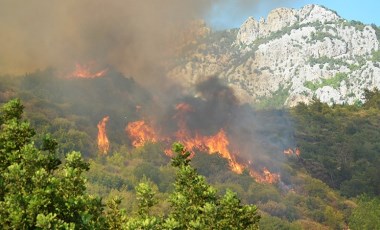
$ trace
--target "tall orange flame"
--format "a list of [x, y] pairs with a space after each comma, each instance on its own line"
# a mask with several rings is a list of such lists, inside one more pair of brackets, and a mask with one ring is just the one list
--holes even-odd
[[[260, 183], [274, 183], [278, 182], [280, 178], [279, 174], [271, 173], [267, 168], [263, 168], [261, 173], [255, 170], [250, 163], [244, 164], [240, 163], [236, 158], [238, 154], [230, 151], [229, 147], [230, 143], [227, 135], [224, 129], [220, 129], [215, 135], [205, 136], [189, 131], [185, 119], [186, 113], [193, 111], [193, 108], [189, 105], [185, 103], [181, 103], [176, 106], [177, 113], [173, 117], [177, 122], [178, 129], [173, 138], [163, 137], [159, 136], [155, 131], [152, 126], [148, 125], [145, 121], [137, 121], [129, 123], [126, 128], [126, 132], [130, 138], [134, 147], [138, 147], [142, 146], [147, 142], [152, 142], [173, 140], [174, 139], [184, 144], [186, 150], [191, 153], [190, 157], [194, 156], [194, 151], [198, 150], [212, 154], [216, 153], [228, 160], [231, 171], [240, 174], [246, 169], [255, 180]], [[173, 153], [170, 149], [166, 149], [165, 154], [171, 157]]]
[[93, 72], [90, 70], [92, 65], [86, 65], [76, 64], [76, 68], [75, 71], [70, 74], [69, 77], [82, 78], [97, 78], [105, 76], [107, 69], [104, 69], [100, 71], [94, 72]]
[[221, 155], [224, 158], [228, 160], [231, 170], [237, 173], [241, 174], [245, 167], [237, 162], [235, 159], [234, 154], [231, 153], [228, 148], [229, 144], [229, 141], [225, 132], [222, 128], [218, 133], [212, 136], [202, 136], [197, 134], [194, 138], [188, 138], [180, 139], [180, 141], [184, 143], [185, 147], [190, 151], [196, 150], [196, 149], [207, 152], [210, 154], [217, 153]]
[[102, 155], [107, 155], [110, 146], [108, 138], [106, 132], [106, 123], [108, 122], [109, 118], [109, 116], [105, 116], [98, 124], [97, 126], [98, 130], [98, 145], [99, 153]]
[[128, 123], [128, 124], [125, 131], [131, 139], [132, 140], [132, 144], [134, 147], [138, 147], [142, 146], [147, 142], [157, 142], [158, 139], [156, 134], [153, 128], [151, 127], [143, 121], [136, 121], [134, 122]]

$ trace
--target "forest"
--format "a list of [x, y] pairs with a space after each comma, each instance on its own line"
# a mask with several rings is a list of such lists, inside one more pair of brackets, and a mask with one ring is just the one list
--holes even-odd
[[[281, 176], [271, 184], [253, 178], [251, 168], [246, 167], [238, 173], [231, 170], [231, 159], [199, 149], [188, 152], [185, 145], [172, 141], [146, 141], [143, 145], [135, 146], [125, 133], [124, 127], [128, 121], [151, 116], [158, 106], [153, 95], [135, 81], [116, 72], [109, 72], [106, 77], [93, 79], [66, 79], [57, 77], [53, 70], [49, 69], [17, 77], [1, 76], [0, 99], [2, 106], [0, 120], [1, 175], [0, 180], [0, 220], [4, 228], [28, 229], [32, 228], [45, 229], [233, 229], [375, 229], [380, 226], [380, 172], [377, 166], [380, 162], [380, 118], [380, 93], [377, 89], [364, 91], [364, 102], [353, 105], [328, 105], [316, 100], [307, 105], [302, 103], [293, 108], [277, 109], [273, 108], [257, 109], [248, 105], [237, 105], [225, 87], [214, 87], [218, 98], [207, 95], [201, 100], [187, 96], [177, 101], [185, 101], [194, 106], [199, 104], [206, 108], [210, 107], [207, 100], [212, 102], [214, 113], [207, 111], [208, 116], [217, 116], [220, 109], [247, 119], [253, 117], [256, 123], [247, 121], [247, 127], [236, 129], [227, 126], [226, 132], [256, 138], [256, 140], [240, 138], [236, 141], [236, 147], [266, 154], [254, 154], [257, 164], [266, 165], [271, 172]], [[110, 147], [106, 155], [99, 152], [97, 144], [97, 124], [107, 114], [110, 118], [107, 128]], [[168, 146], [172, 146], [172, 158], [165, 153]], [[173, 117], [172, 113], [166, 111], [162, 117]], [[232, 111], [222, 106], [230, 102]], [[244, 147], [246, 141], [255, 143]], [[227, 121], [237, 122], [228, 117]], [[173, 121], [165, 121], [170, 125]]]

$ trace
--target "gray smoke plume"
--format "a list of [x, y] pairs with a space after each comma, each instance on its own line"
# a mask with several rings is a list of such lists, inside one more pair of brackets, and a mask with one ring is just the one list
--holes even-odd
[[[95, 0], [67, 0], [63, 1], [53, 0], [21, 1], [17, 0], [0, 0], [0, 28], [2, 36], [0, 36], [0, 74], [22, 74], [49, 67], [53, 67], [63, 71], [71, 71], [76, 63], [96, 63], [102, 67], [112, 66], [127, 75], [140, 79], [144, 82], [156, 78], [165, 59], [170, 57], [175, 46], [184, 41], [179, 39], [190, 21], [197, 19], [204, 18], [215, 5], [232, 4], [234, 15], [241, 10], [252, 9], [259, 3], [265, 1], [251, 0], [238, 0], [234, 1], [212, 0], [113, 0], [109, 1]], [[271, 3], [280, 1], [268, 1]]]
[[[97, 63], [98, 68], [112, 67], [127, 76], [132, 76], [140, 83], [148, 84], [150, 89], [157, 91], [169, 83], [162, 80], [165, 73], [165, 63], [175, 52], [176, 48], [189, 39], [195, 39], [190, 36], [185, 36], [189, 23], [197, 19], [204, 18], [216, 5], [233, 4], [233, 14], [253, 8], [259, 4], [272, 4], [284, 1], [214, 0], [67, 0], [49, 0], [23, 1], [17, 0], [0, 0], [0, 74], [23, 74], [52, 66], [64, 74], [71, 72], [76, 63]], [[176, 112], [173, 108], [177, 103], [168, 103], [164, 100], [189, 103], [195, 110], [185, 117], [189, 128], [194, 132], [199, 130], [202, 135], [213, 135], [221, 128], [226, 129], [236, 146], [231, 146], [240, 150], [246, 159], [255, 156], [258, 164], [273, 160], [271, 155], [262, 154], [266, 152], [277, 154], [286, 144], [288, 125], [285, 115], [275, 113], [276, 124], [270, 122], [269, 114], [256, 112], [247, 105], [240, 104], [234, 94], [232, 89], [222, 84], [215, 77], [199, 84], [196, 90], [201, 97], [182, 97], [181, 92], [165, 91], [152, 97], [155, 105], [163, 105], [163, 112], [155, 107], [148, 113], [154, 116], [169, 118], [159, 122], [170, 128], [175, 122], [172, 118]], [[106, 107], [115, 101], [125, 97], [125, 93], [116, 94], [107, 93], [107, 87], [100, 86], [95, 90], [100, 98], [102, 113], [106, 111]], [[82, 93], [82, 88], [65, 87], [61, 84], [55, 87], [69, 96], [76, 95], [72, 92]], [[78, 106], [80, 112], [90, 109]], [[165, 105], [172, 106], [168, 113]], [[110, 117], [110, 127], [115, 118]], [[122, 110], [125, 103], [117, 107]], [[88, 100], [97, 100], [94, 96]], [[276, 135], [283, 132], [286, 135]], [[75, 86], [81, 86], [76, 82]]]

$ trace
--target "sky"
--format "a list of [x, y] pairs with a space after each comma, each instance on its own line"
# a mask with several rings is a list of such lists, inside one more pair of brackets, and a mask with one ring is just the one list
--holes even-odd
[[215, 29], [221, 29], [238, 28], [249, 16], [253, 16], [256, 20], [262, 17], [266, 18], [269, 12], [274, 9], [280, 7], [288, 7], [298, 9], [307, 4], [317, 4], [325, 6], [330, 9], [336, 11], [342, 18], [349, 20], [355, 20], [360, 21], [366, 24], [371, 24], [373, 23], [380, 26], [380, 0], [287, 0], [289, 1], [283, 0], [271, 1], [270, 5], [267, 1], [261, 1], [251, 9], [248, 8], [243, 10], [234, 8], [235, 4], [233, 3], [240, 0], [225, 0], [223, 5], [215, 5], [210, 15], [206, 19], [208, 25]]

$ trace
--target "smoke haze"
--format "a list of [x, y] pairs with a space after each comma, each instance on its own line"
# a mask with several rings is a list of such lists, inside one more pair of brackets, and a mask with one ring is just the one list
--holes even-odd
[[[144, 112], [161, 126], [164, 134], [173, 135], [180, 127], [176, 107], [180, 102], [190, 105], [190, 111], [182, 115], [192, 137], [198, 132], [205, 137], [215, 136], [222, 128], [231, 141], [231, 150], [239, 150], [239, 157], [248, 161], [254, 160], [255, 165], [267, 165], [271, 170], [275, 168], [275, 160], [282, 161], [281, 149], [288, 146], [288, 135], [286, 130], [290, 130], [285, 115], [273, 115], [277, 122], [273, 124], [266, 121], [270, 114], [257, 112], [249, 106], [240, 103], [233, 90], [219, 81], [216, 77], [195, 85], [194, 95], [184, 95], [180, 88], [170, 86], [170, 81], [164, 81], [166, 62], [177, 53], [177, 48], [193, 40], [197, 33], [191, 33], [194, 20], [205, 17], [215, 6], [225, 4], [222, 0], [146, 0], [142, 1], [126, 0], [103, 1], [99, 0], [76, 0], [56, 1], [47, 0], [29, 1], [16, 1], [0, 0], [0, 28], [3, 34], [0, 38], [0, 74], [23, 74], [52, 66], [60, 76], [65, 76], [73, 71], [76, 63], [94, 66], [99, 69], [110, 67], [109, 78], [98, 79], [93, 82], [71, 80], [64, 84], [64, 79], [54, 79], [56, 85], [52, 86], [50, 73], [46, 74], [46, 79], [39, 79], [41, 83], [51, 91], [46, 98], [66, 98], [71, 109], [78, 114], [95, 117], [96, 124], [105, 115], [110, 115], [109, 129], [114, 130], [110, 137], [110, 142], [118, 142], [112, 137], [120, 137], [121, 127], [124, 123], [145, 118]], [[234, 10], [254, 8], [260, 1], [236, 0]], [[131, 79], [123, 76], [131, 76], [148, 89], [148, 93], [136, 93], [137, 87]], [[29, 91], [43, 91], [39, 84]], [[37, 85], [29, 78], [30, 87]], [[115, 74], [119, 70], [122, 75]], [[148, 98], [141, 98], [146, 94]], [[63, 96], [58, 93], [63, 92]]]
[[[61, 71], [71, 71], [76, 63], [97, 63], [100, 68], [111, 66], [127, 75], [131, 75], [143, 81], [154, 80], [150, 77], [158, 73], [164, 60], [170, 56], [175, 46], [179, 45], [181, 35], [190, 21], [205, 17], [215, 5], [231, 4], [231, 1], [213, 0], [192, 1], [188, 0], [146, 0], [142, 1], [126, 0], [103, 1], [99, 0], [77, 0], [55, 1], [48, 0], [28, 1], [22, 1], [0, 0], [0, 27], [2, 35], [0, 39], [0, 74], [22, 74], [51, 66]], [[260, 1], [240, 0], [233, 3], [234, 14], [240, 10], [254, 8]]]

